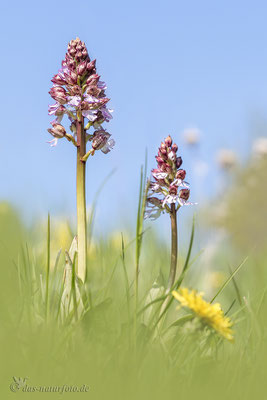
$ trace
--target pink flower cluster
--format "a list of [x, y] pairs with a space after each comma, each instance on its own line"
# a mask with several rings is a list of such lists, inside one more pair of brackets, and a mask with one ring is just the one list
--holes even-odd
[[51, 123], [53, 127], [47, 130], [54, 138], [50, 143], [55, 146], [58, 140], [66, 135], [66, 131], [61, 122], [64, 115], [68, 116], [74, 141], [76, 138], [76, 121], [80, 121], [89, 120], [84, 129], [87, 130], [92, 126], [96, 129], [93, 135], [88, 135], [88, 140], [92, 140], [92, 147], [94, 151], [100, 149], [106, 154], [115, 144], [114, 140], [109, 138], [111, 136], [102, 126], [102, 122], [108, 122], [113, 118], [111, 114], [112, 110], [107, 108], [108, 99], [105, 94], [106, 85], [100, 78], [96, 71], [96, 60], [91, 61], [84, 43], [78, 37], [69, 43], [67, 52], [65, 58], [62, 62], [62, 67], [52, 79], [53, 85], [49, 93], [56, 103], [49, 106], [48, 114], [56, 117]]
[[178, 145], [172, 142], [172, 139], [169, 135], [160, 145], [156, 158], [157, 164], [157, 168], [152, 170], [152, 175], [154, 179], [150, 182], [149, 193], [147, 199], [147, 207], [145, 217], [147, 218], [156, 219], [161, 213], [165, 211], [169, 213], [171, 212], [171, 204], [175, 204], [176, 209], [177, 209], [184, 205], [189, 205], [194, 204], [189, 202], [188, 201], [190, 195], [189, 184], [184, 181], [186, 175], [186, 171], [180, 168], [182, 164], [182, 159], [179, 155], [177, 157]]

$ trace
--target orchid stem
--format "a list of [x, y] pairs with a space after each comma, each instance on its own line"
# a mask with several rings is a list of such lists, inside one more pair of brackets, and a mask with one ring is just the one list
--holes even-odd
[[158, 331], [162, 325], [163, 321], [163, 319], [161, 318], [164, 314], [169, 302], [170, 295], [169, 294], [174, 284], [175, 280], [177, 267], [178, 245], [178, 241], [177, 218], [177, 210], [175, 204], [171, 204], [170, 214], [171, 222], [171, 258], [170, 269], [167, 288], [165, 293], [168, 295], [163, 302], [161, 307], [160, 310], [160, 317], [157, 323], [157, 325]]
[[171, 204], [171, 210], [170, 214], [171, 220], [171, 259], [170, 270], [167, 288], [168, 292], [173, 285], [175, 281], [177, 265], [178, 246], [178, 242], [177, 221], [177, 211], [175, 205], [176, 204]]
[[76, 124], [77, 132], [77, 178], [76, 182], [77, 204], [77, 225], [78, 247], [77, 275], [84, 283], [86, 276], [87, 247], [86, 207], [85, 188], [85, 162], [81, 160], [86, 153], [86, 139], [85, 135], [83, 118], [81, 118], [81, 122], [77, 120]]

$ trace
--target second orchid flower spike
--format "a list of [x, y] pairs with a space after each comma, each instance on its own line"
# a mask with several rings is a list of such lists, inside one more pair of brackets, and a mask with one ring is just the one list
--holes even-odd
[[156, 158], [157, 164], [157, 168], [152, 170], [152, 176], [155, 180], [151, 180], [148, 197], [147, 198], [147, 205], [145, 217], [148, 218], [155, 219], [159, 217], [161, 213], [165, 212], [170, 214], [171, 222], [171, 263], [167, 289], [169, 292], [174, 283], [176, 275], [178, 252], [178, 240], [177, 217], [177, 212], [181, 206], [195, 204], [188, 201], [190, 195], [189, 184], [184, 180], [186, 176], [186, 171], [181, 168], [182, 162], [182, 158], [177, 155], [178, 149], [177, 144], [173, 143], [172, 139], [169, 135], [160, 145]]

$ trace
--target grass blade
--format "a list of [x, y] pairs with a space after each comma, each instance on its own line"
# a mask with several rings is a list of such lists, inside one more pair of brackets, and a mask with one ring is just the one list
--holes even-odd
[[242, 267], [246, 262], [248, 259], [248, 257], [246, 257], [241, 263], [234, 271], [230, 276], [224, 283], [219, 290], [215, 295], [210, 302], [211, 304], [218, 296], [225, 288], [230, 282], [232, 279]]
[[123, 234], [121, 232], [121, 238], [122, 256], [122, 262], [124, 274], [126, 290], [127, 308], [128, 312], [128, 316], [130, 319], [130, 297], [129, 292], [130, 290], [129, 285], [129, 281], [127, 272], [125, 262], [125, 250]]
[[50, 214], [48, 214], [47, 227], [47, 256], [46, 275], [46, 291], [45, 302], [46, 318], [46, 320], [48, 316], [49, 300], [49, 284], [50, 266]]

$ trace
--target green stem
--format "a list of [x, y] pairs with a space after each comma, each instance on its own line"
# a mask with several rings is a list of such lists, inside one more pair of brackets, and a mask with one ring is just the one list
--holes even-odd
[[85, 188], [85, 167], [86, 163], [80, 159], [86, 154], [86, 139], [85, 135], [83, 118], [81, 118], [81, 122], [77, 120], [76, 126], [77, 130], [77, 178], [76, 182], [77, 204], [77, 225], [78, 247], [77, 275], [84, 283], [86, 276], [86, 269], [87, 247], [86, 209]]
[[170, 299], [170, 291], [172, 290], [175, 280], [177, 267], [178, 245], [177, 219], [177, 212], [175, 204], [171, 204], [170, 214], [171, 222], [171, 258], [170, 269], [167, 288], [165, 294], [167, 296], [163, 302], [160, 310], [159, 317], [157, 321], [155, 326], [156, 326], [159, 332], [161, 328], [163, 323], [162, 318], [166, 311], [169, 305]]
[[171, 211], [170, 215], [171, 219], [171, 261], [170, 270], [167, 289], [170, 290], [170, 289], [173, 285], [175, 281], [177, 265], [178, 245], [177, 221], [177, 211], [175, 207], [175, 204], [171, 204]]
[[[171, 256], [170, 269], [167, 287], [166, 292], [165, 294], [168, 295], [172, 288], [174, 284], [176, 275], [177, 266], [178, 244], [177, 220], [177, 211], [175, 205], [176, 204], [171, 204], [170, 212], [171, 224]], [[161, 315], [164, 311], [167, 305], [169, 300], [169, 296], [168, 296], [163, 303], [161, 309], [160, 313]]]
[[48, 214], [47, 229], [47, 257], [46, 276], [46, 292], [45, 296], [46, 314], [46, 320], [48, 316], [49, 306], [49, 284], [50, 266], [50, 214]]

